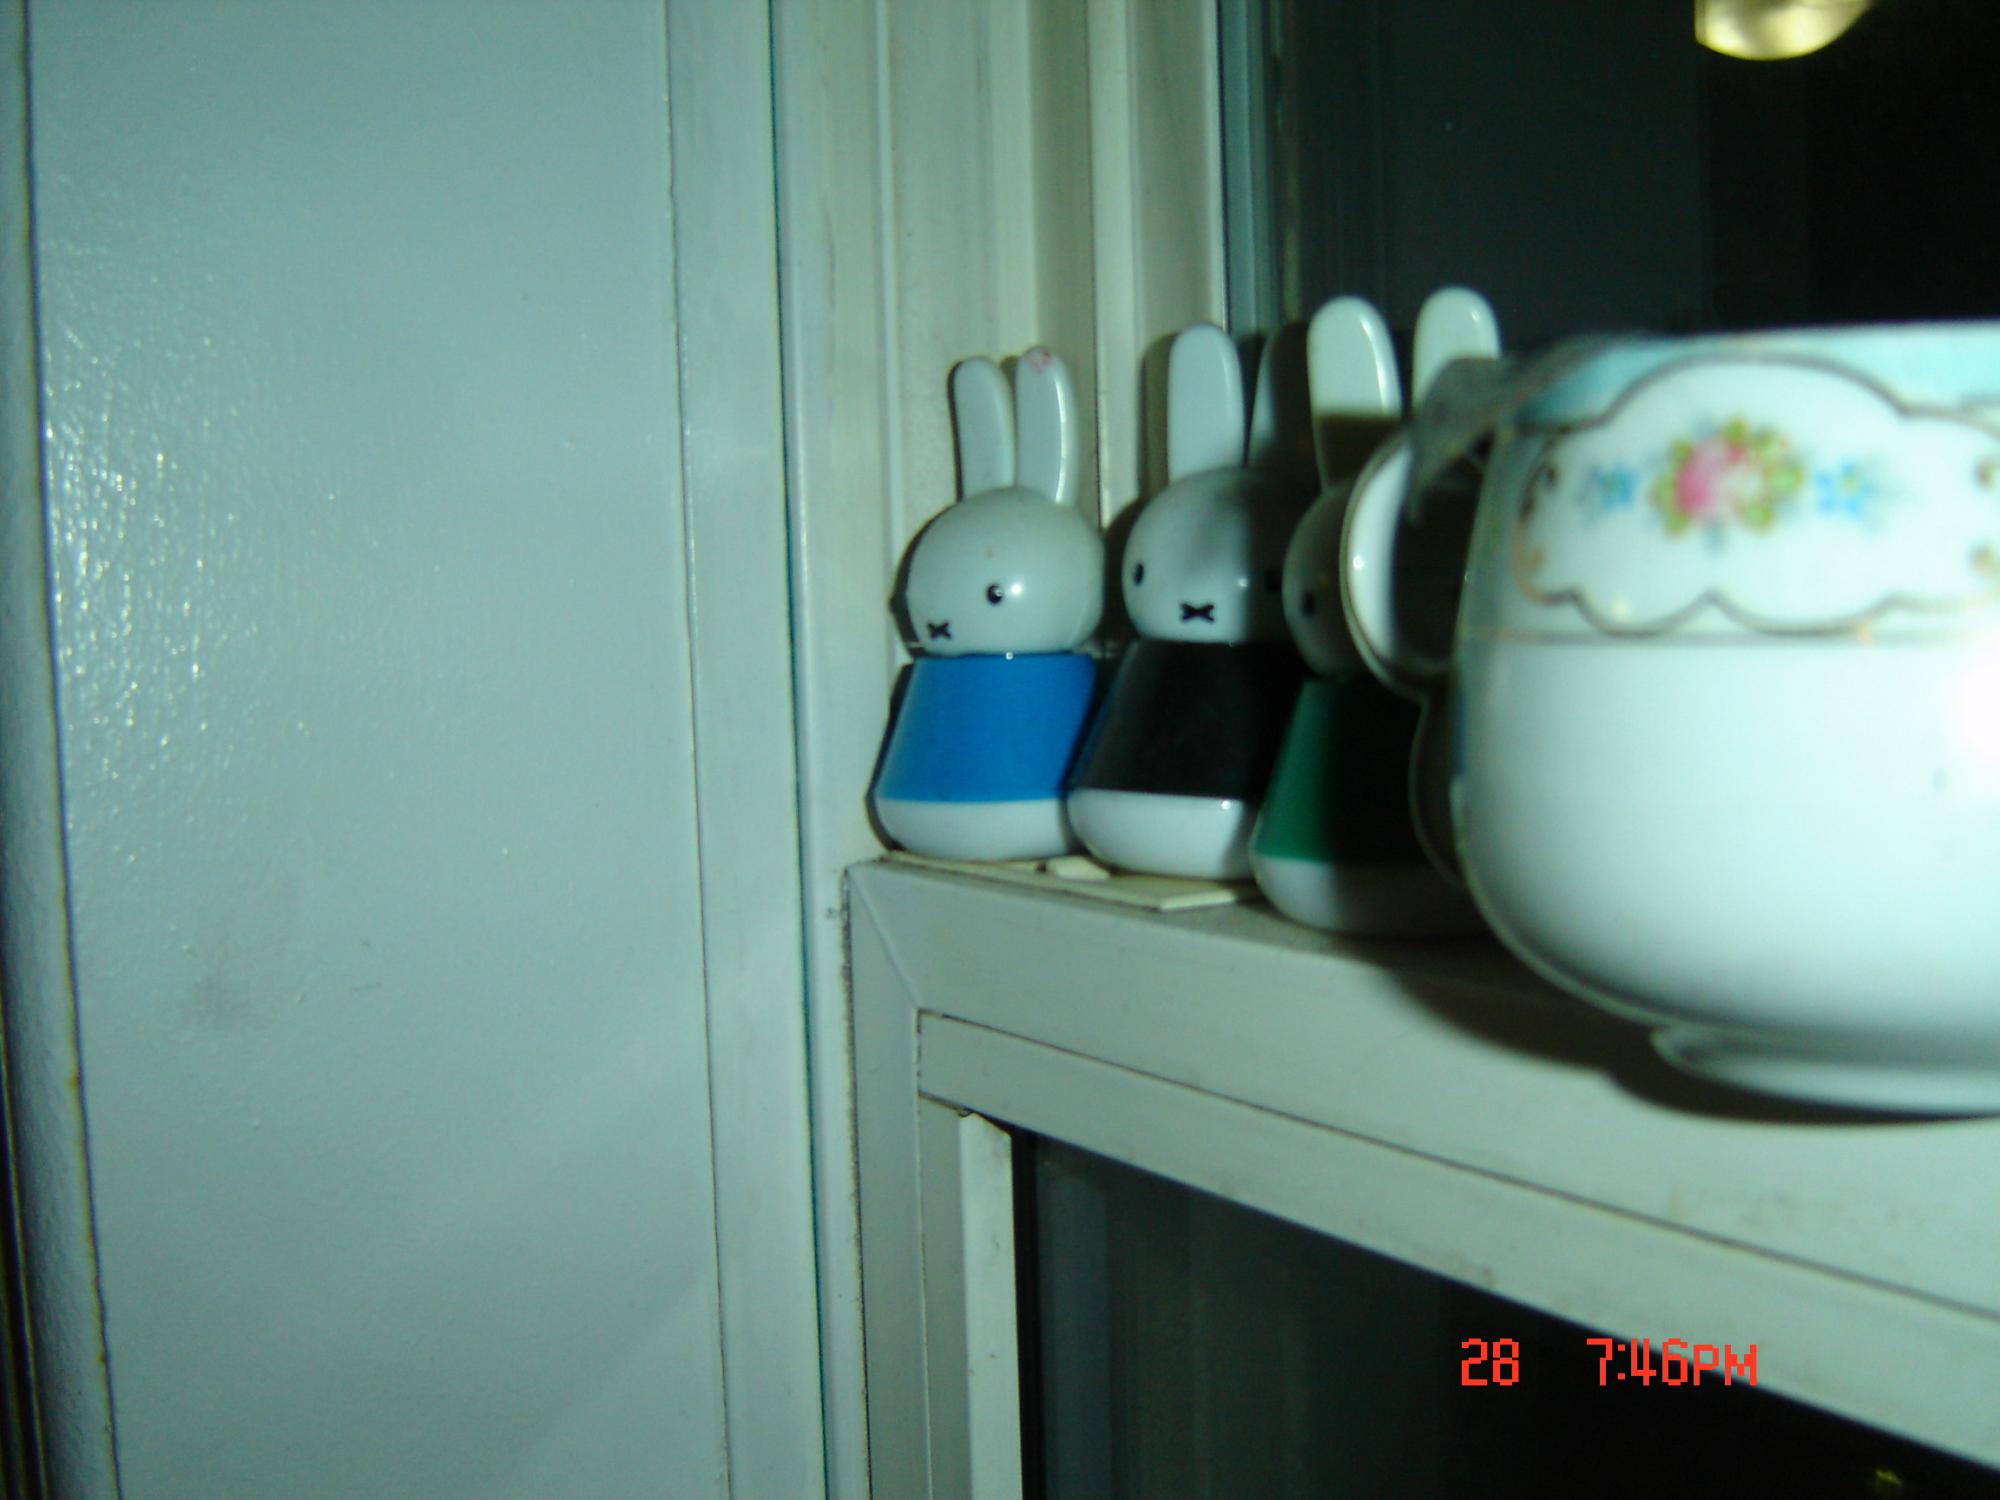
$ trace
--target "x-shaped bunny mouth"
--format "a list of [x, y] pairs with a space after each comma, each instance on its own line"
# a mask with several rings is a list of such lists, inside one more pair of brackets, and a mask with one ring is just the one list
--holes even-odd
[[949, 622], [935, 623], [927, 622], [928, 638], [932, 640], [943, 639], [951, 639], [951, 628]]
[[1182, 622], [1200, 619], [1209, 623], [1214, 623], [1214, 613], [1215, 605], [1211, 603], [1198, 606], [1186, 603], [1181, 603], [1181, 618]]

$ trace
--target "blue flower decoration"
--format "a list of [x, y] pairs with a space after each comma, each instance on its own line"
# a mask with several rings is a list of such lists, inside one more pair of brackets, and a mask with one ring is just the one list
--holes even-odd
[[1872, 520], [1881, 492], [1873, 477], [1858, 463], [1851, 460], [1813, 471], [1814, 509], [1820, 514], [1857, 522]]
[[1598, 514], [1630, 508], [1636, 502], [1639, 486], [1639, 476], [1629, 464], [1599, 465], [1592, 469], [1586, 491], [1586, 504], [1590, 504]]

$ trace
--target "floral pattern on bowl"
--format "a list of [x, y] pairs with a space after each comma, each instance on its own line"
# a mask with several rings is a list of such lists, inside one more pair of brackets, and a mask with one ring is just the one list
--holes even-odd
[[1672, 441], [1664, 452], [1636, 461], [1596, 465], [1576, 496], [1588, 517], [1618, 512], [1638, 503], [1642, 494], [1657, 514], [1668, 537], [1697, 536], [1711, 546], [1724, 546], [1733, 531], [1768, 532], [1778, 525], [1814, 516], [1866, 525], [1878, 522], [1888, 493], [1870, 465], [1847, 457], [1816, 467], [1801, 456], [1786, 435], [1773, 427], [1756, 427], [1738, 416]]
[[1661, 634], [1700, 620], [1729, 630], [1781, 634], [1848, 632], [1893, 611], [1933, 617], [2000, 600], [2000, 435], [1971, 415], [1910, 408], [1867, 379], [1823, 362], [1699, 358], [1664, 368], [1636, 384], [1602, 416], [1551, 433], [1536, 459], [1511, 533], [1512, 571], [1518, 591], [1505, 613], [1535, 607], [1513, 624], [1549, 628], [1548, 608], [1571, 610], [1593, 630], [1621, 635]]
[[1663, 517], [1669, 536], [1697, 528], [1716, 536], [1732, 522], [1753, 531], [1768, 531], [1788, 509], [1802, 487], [1803, 471], [1787, 440], [1773, 428], [1753, 428], [1740, 416], [1729, 421], [1717, 432], [1695, 440], [1681, 439], [1671, 445], [1670, 467], [1651, 487], [1651, 499]]

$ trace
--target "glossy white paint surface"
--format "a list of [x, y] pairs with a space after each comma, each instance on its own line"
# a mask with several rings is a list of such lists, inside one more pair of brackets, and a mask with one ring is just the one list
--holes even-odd
[[817, 1499], [826, 1485], [804, 991], [799, 806], [789, 791], [798, 785], [779, 326], [771, 33], [766, 15], [729, 0], [677, 0], [667, 15], [673, 194], [675, 319], [680, 361], [681, 482], [686, 515], [705, 979], [725, 1401], [731, 1493]]
[[682, 517], [664, 13], [656, 4], [380, 4], [333, 6], [61, 4], [33, 15], [34, 178], [60, 728], [84, 1091], [121, 1480], [126, 1497], [721, 1494], [725, 1475]]

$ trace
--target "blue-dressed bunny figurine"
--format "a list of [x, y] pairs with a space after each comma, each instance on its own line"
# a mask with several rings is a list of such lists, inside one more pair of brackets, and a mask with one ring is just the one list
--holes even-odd
[[1007, 376], [988, 358], [967, 359], [950, 378], [962, 497], [925, 526], [909, 558], [903, 601], [918, 652], [872, 794], [877, 820], [889, 836], [911, 852], [960, 860], [1034, 859], [1060, 855], [1076, 848], [1065, 812], [1064, 783], [1089, 716], [1096, 683], [1096, 659], [1079, 649], [1097, 629], [1103, 604], [1103, 546], [1096, 528], [1078, 512], [1080, 423], [1070, 376], [1058, 356], [1036, 347], [1017, 360], [1010, 400]]

